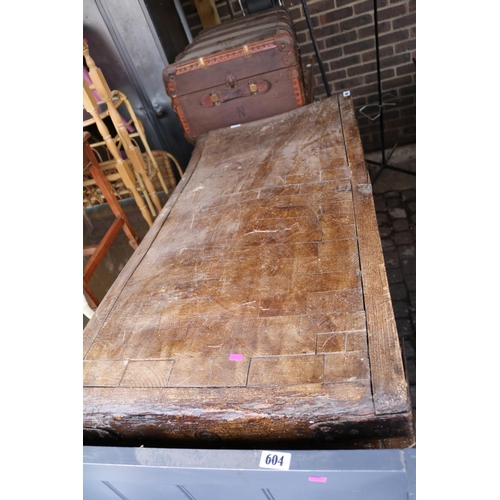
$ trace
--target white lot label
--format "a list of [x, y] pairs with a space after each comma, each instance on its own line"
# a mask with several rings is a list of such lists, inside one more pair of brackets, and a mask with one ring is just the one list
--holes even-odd
[[265, 468], [281, 470], [289, 470], [291, 459], [291, 453], [287, 453], [272, 451], [262, 451], [262, 453], [259, 465], [260, 468]]

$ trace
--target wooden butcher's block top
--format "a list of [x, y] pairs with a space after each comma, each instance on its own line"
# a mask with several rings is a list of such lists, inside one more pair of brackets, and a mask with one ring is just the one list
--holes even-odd
[[235, 127], [214, 130], [200, 137], [182, 180], [84, 330], [84, 443], [160, 446], [204, 446], [247, 447], [269, 445], [317, 447], [371, 446], [380, 439], [413, 439], [412, 415], [371, 191], [351, 98], [338, 95], [284, 114]]

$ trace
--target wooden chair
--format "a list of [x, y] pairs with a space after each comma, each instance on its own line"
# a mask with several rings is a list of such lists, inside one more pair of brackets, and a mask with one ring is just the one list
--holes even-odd
[[[127, 97], [121, 91], [113, 90], [112, 97], [115, 108], [118, 109], [123, 103], [131, 119], [128, 121], [122, 118], [123, 123], [129, 132], [130, 139], [134, 142], [134, 139], [139, 138], [144, 146], [145, 152], [142, 157], [147, 168], [149, 163], [153, 169], [146, 168], [147, 174], [153, 184], [156, 178], [162, 189], [167, 195], [170, 191], [166, 181], [156, 160], [156, 156], [151, 149], [147, 140], [142, 123], [137, 116]], [[183, 173], [175, 157], [169, 153], [165, 152], [176, 167], [180, 177], [182, 178]], [[91, 147], [95, 149], [105, 145], [104, 141], [91, 143]], [[83, 126], [85, 127], [93, 123], [93, 119], [84, 121]], [[101, 113], [101, 117], [109, 116], [107, 110]], [[98, 101], [98, 105], [104, 102]]]
[[[105, 170], [109, 179], [114, 187], [119, 183], [120, 192], [125, 194], [125, 198], [130, 197], [131, 193], [125, 188], [123, 184], [117, 181], [116, 175], [109, 176], [109, 170], [116, 170], [114, 163], [111, 159], [109, 150], [107, 150], [105, 141], [98, 141], [89, 142], [98, 157], [100, 163], [104, 166], [104, 162], [98, 151], [104, 146], [105, 154], [107, 154], [107, 160]], [[134, 169], [134, 164], [127, 158], [125, 158], [135, 175], [136, 181], [139, 191], [143, 194], [149, 209], [153, 217], [157, 215], [157, 209], [154, 205], [143, 181], [141, 174]], [[123, 124], [129, 133], [129, 136], [134, 146], [139, 148], [134, 138], [143, 136], [148, 149], [150, 149], [143, 133], [142, 124], [141, 125], [140, 134], [132, 125], [133, 119], [127, 121], [120, 115]], [[101, 110], [101, 106], [106, 104], [100, 97], [92, 83], [90, 77], [86, 78], [84, 73], [84, 78], [91, 90], [96, 100], [99, 111], [99, 115], [103, 120], [110, 116], [109, 109]], [[117, 109], [124, 101], [131, 107], [127, 99], [123, 94], [119, 95], [117, 91], [112, 91], [113, 103]], [[100, 203], [99, 197], [96, 197], [89, 185], [90, 179], [86, 178], [84, 181], [85, 196], [89, 194]], [[123, 145], [121, 144], [120, 135], [114, 137], [115, 144], [119, 151], [123, 151]], [[83, 122], [84, 129], [95, 123], [95, 119], [91, 117]], [[154, 176], [147, 170], [148, 178], [153, 182]], [[90, 199], [83, 199], [89, 204]], [[118, 198], [123, 199], [119, 196], [118, 191], [116, 193]], [[153, 172], [153, 174], [161, 175], [160, 173]], [[160, 189], [163, 189], [163, 185], [160, 185]]]
[[124, 184], [133, 196], [135, 201], [148, 225], [152, 226], [152, 217], [149, 210], [137, 189], [136, 184], [136, 179], [124, 158], [121, 155], [116, 143], [103, 119], [100, 115], [97, 103], [93, 94], [87, 82], [83, 79], [83, 100], [85, 109], [92, 117], [108, 149], [116, 163], [116, 168]]
[[136, 249], [140, 241], [114, 194], [113, 190], [106, 176], [101, 169], [94, 153], [88, 142], [90, 135], [88, 132], [83, 132], [83, 170], [89, 172], [95, 180], [115, 216], [115, 220], [98, 245], [84, 248], [84, 255], [90, 255], [90, 259], [85, 266], [83, 272], [83, 284], [84, 294], [88, 302], [92, 308], [96, 308], [100, 302], [90, 288], [89, 282], [93, 274], [109, 249], [112, 243], [122, 229], [125, 233], [132, 248]]
[[[119, 150], [121, 146], [131, 163], [135, 172], [138, 183], [148, 202], [150, 210], [153, 215], [162, 208], [160, 200], [151, 180], [148, 175], [140, 149], [130, 136], [127, 126], [118, 110], [118, 106], [125, 102], [129, 113], [132, 109], [133, 117], [137, 118], [124, 94], [117, 91], [111, 91], [100, 69], [90, 55], [88, 45], [84, 39], [83, 44], [83, 53], [88, 69], [88, 73], [92, 83], [92, 87], [84, 80], [84, 87], [87, 86], [91, 91], [95, 90], [107, 108], [104, 113], [99, 112], [98, 104], [92, 92], [89, 96], [94, 102], [89, 103], [95, 108], [92, 113], [84, 103], [85, 108], [92, 116], [92, 121], [97, 124], [97, 120], [104, 121], [105, 116], [109, 116], [116, 131], [118, 140], [114, 141], [113, 148]], [[147, 142], [141, 124], [136, 131], [145, 145]], [[116, 157], [109, 147], [111, 142], [102, 136], [103, 140], [115, 159]]]
[[[158, 191], [162, 190], [166, 193], [170, 193], [176, 187], [178, 177], [182, 178], [183, 174], [180, 166], [174, 156], [165, 151], [157, 150], [153, 150], [150, 155], [143, 152], [143, 157], [147, 172], [154, 184], [155, 189]], [[114, 159], [104, 161], [100, 155], [98, 149], [93, 148], [94, 152], [98, 158], [100, 166], [108, 179], [115, 193], [116, 198], [120, 200], [129, 198], [130, 194], [122, 182], [120, 174], [116, 170]], [[87, 208], [95, 205], [107, 203], [96, 185], [95, 180], [89, 175], [84, 175], [83, 184], [84, 207]], [[160, 172], [161, 176], [154, 176], [156, 168]], [[131, 169], [132, 167], [129, 160], [126, 160]]]

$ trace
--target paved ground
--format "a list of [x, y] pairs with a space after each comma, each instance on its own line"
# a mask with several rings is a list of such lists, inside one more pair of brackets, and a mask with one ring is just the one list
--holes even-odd
[[399, 336], [404, 357], [414, 413], [416, 412], [416, 188], [399, 191], [390, 191], [374, 195], [375, 206], [387, 272], [391, 295]]

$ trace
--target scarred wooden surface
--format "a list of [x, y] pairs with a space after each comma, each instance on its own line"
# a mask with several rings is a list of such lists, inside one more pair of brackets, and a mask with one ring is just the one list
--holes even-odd
[[285, 114], [236, 127], [213, 131], [201, 137], [182, 181], [84, 331], [84, 427], [87, 441], [131, 445], [198, 445], [203, 441], [228, 446], [248, 446], [279, 442], [301, 446], [340, 447], [382, 438], [413, 439], [411, 411], [373, 205], [351, 98], [336, 96]]

